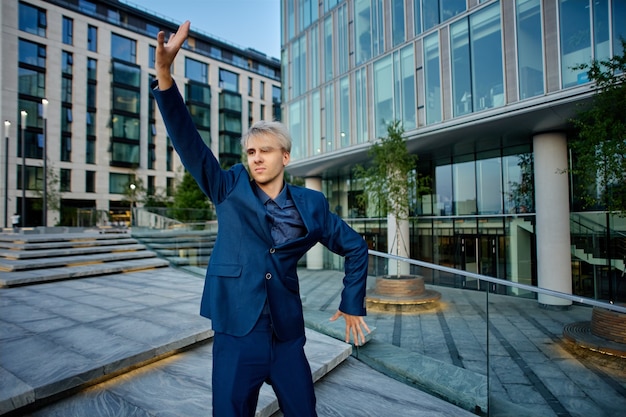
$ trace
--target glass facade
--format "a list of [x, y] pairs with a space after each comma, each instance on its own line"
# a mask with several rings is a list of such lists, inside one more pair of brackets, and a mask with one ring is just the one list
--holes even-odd
[[[551, 9], [542, 0], [486, 1], [444, 0], [384, 1], [374, 0], [348, 0], [319, 4], [319, 18], [306, 28], [296, 22], [283, 48], [284, 84], [298, 93], [288, 95], [285, 116], [295, 138], [289, 171], [300, 176], [320, 176], [329, 202], [355, 225], [374, 249], [386, 251], [386, 220], [372, 218], [378, 211], [357, 199], [363, 188], [354, 178], [350, 167], [367, 160], [367, 153], [356, 145], [372, 142], [386, 133], [386, 124], [397, 119], [403, 125], [409, 149], [420, 157], [416, 169], [430, 184], [430, 191], [421, 195], [411, 191], [411, 257], [537, 286], [537, 279], [535, 175], [533, 132], [562, 128], [566, 115], [561, 122], [547, 121], [547, 113], [534, 103], [559, 102], [561, 94], [576, 96], [589, 90], [574, 89], [588, 82], [585, 75], [573, 69], [575, 65], [612, 56], [622, 51], [618, 40], [626, 31], [626, 0], [558, 0]], [[319, 29], [321, 80], [311, 83], [312, 65], [303, 66], [300, 60], [302, 39], [308, 38], [307, 49], [315, 49], [312, 27]], [[349, 48], [352, 56], [347, 73], [342, 61], [341, 33], [348, 24], [354, 43]], [[342, 155], [321, 172], [312, 156], [325, 154]], [[299, 20], [298, 2], [284, 0], [285, 9], [293, 13], [294, 23]], [[327, 254], [326, 266], [335, 266], [337, 259]], [[351, 21], [343, 9], [352, 8]], [[451, 282], [447, 285], [464, 286], [468, 283]], [[581, 276], [590, 272], [581, 267]]]

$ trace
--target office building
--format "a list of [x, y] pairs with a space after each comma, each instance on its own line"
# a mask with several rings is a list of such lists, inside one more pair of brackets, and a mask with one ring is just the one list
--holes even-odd
[[[574, 66], [623, 54], [620, 38], [626, 38], [626, 0], [344, 0], [302, 1], [282, 0], [282, 42], [283, 118], [294, 135], [294, 150], [288, 172], [305, 178], [309, 187], [323, 190], [336, 210], [366, 236], [372, 248], [385, 252], [387, 221], [376, 217], [375, 207], [364, 206], [357, 197], [364, 189], [352, 172], [353, 165], [366, 163], [371, 144], [385, 134], [387, 123], [399, 119], [405, 131], [408, 149], [419, 156], [415, 171], [431, 179], [431, 193], [412, 195], [409, 257], [522, 283], [597, 298], [624, 301], [623, 270], [626, 253], [624, 217], [583, 209], [572, 185], [570, 142], [573, 134], [570, 119], [576, 115], [578, 105], [594, 95], [586, 73]], [[333, 255], [312, 255], [312, 264], [333, 266]], [[469, 282], [433, 278], [429, 281], [441, 285], [470, 286]], [[569, 302], [540, 296], [540, 304], [559, 307]], [[510, 294], [525, 295], [523, 291], [512, 290]], [[495, 286], [490, 291], [508, 291]]]

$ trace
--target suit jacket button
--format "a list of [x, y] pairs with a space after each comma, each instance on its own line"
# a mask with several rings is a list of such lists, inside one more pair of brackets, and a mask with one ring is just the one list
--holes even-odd
[[275, 248], [272, 248], [269, 250], [270, 254], [276, 253], [275, 252]]
[[265, 278], [268, 280], [272, 278], [272, 277], [271, 273], [266, 273]]

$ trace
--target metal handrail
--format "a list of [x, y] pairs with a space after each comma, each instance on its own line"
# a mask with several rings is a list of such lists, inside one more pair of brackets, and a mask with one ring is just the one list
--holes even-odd
[[463, 276], [506, 286], [525, 290], [536, 293], [539, 293], [565, 299], [582, 304], [586, 304], [592, 306], [604, 308], [615, 312], [626, 313], [626, 306], [622, 306], [604, 302], [589, 298], [564, 293], [544, 288], [514, 282], [470, 272], [430, 263], [372, 250], [368, 250], [368, 254], [398, 261], [402, 261], [414, 265], [444, 272]]

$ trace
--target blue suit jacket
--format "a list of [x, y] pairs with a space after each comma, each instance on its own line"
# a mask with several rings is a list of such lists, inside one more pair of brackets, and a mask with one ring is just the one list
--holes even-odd
[[214, 331], [238, 336], [246, 335], [253, 327], [261, 313], [267, 298], [274, 330], [279, 339], [286, 340], [304, 335], [304, 325], [297, 272], [297, 262], [311, 247], [320, 242], [332, 251], [345, 257], [345, 276], [339, 309], [344, 313], [362, 316], [366, 314], [364, 303], [368, 262], [367, 245], [363, 238], [336, 215], [330, 212], [327, 200], [321, 192], [286, 184], [307, 230], [305, 236], [274, 246], [265, 208], [253, 190], [255, 186], [243, 164], [238, 164], [224, 171], [198, 133], [176, 86], [164, 91], [160, 90], [153, 84], [153, 92], [172, 142], [184, 165], [216, 207], [219, 231], [207, 270], [200, 314], [211, 319]]

